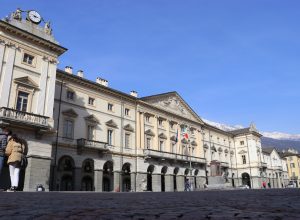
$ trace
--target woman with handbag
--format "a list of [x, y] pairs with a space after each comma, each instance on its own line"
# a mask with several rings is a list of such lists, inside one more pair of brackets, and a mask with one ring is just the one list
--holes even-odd
[[8, 157], [7, 165], [8, 164], [9, 165], [9, 169], [11, 182], [11, 188], [7, 191], [13, 192], [17, 190], [19, 182], [19, 176], [21, 167], [20, 166], [21, 161], [23, 156], [25, 152], [25, 146], [23, 143], [22, 139], [21, 139], [15, 134], [13, 134], [9, 140], [6, 149], [5, 153]]

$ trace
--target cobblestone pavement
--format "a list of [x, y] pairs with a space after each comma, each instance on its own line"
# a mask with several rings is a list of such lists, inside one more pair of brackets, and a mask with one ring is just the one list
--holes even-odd
[[184, 219], [267, 219], [300, 219], [300, 189], [269, 189], [267, 190], [239, 190], [217, 191], [182, 192], [170, 193], [154, 193], [150, 192], [140, 193], [119, 193], [53, 192], [0, 192], [0, 219], [108, 219]]

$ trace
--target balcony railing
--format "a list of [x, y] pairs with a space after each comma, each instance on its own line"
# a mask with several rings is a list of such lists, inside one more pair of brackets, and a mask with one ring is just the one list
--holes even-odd
[[193, 156], [178, 154], [166, 152], [154, 150], [149, 149], [145, 149], [144, 151], [144, 155], [147, 157], [159, 158], [162, 159], [173, 160], [177, 160], [187, 162], [192, 161], [190, 162], [197, 163], [205, 163], [205, 159], [203, 158]]
[[26, 112], [20, 111], [14, 109], [3, 107], [1, 107], [0, 110], [0, 118], [2, 121], [2, 123], [15, 123], [19, 125], [21, 123], [28, 124], [34, 126], [42, 127], [46, 128], [49, 127], [48, 121], [49, 117], [44, 116]]
[[261, 162], [260, 165], [261, 167], [266, 168], [267, 168], [267, 163], [263, 162]]
[[79, 138], [81, 139], [77, 139], [77, 147], [80, 148], [88, 148], [95, 149], [103, 151], [109, 151], [109, 149], [107, 143], [98, 141], [83, 139], [85, 138]]

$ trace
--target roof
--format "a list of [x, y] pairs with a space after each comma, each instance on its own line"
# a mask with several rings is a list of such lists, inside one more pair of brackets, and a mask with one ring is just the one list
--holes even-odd
[[266, 154], [271, 154], [273, 150], [277, 150], [276, 149], [272, 147], [273, 148], [262, 148], [262, 152]]
[[234, 135], [234, 136], [246, 134], [252, 134], [257, 136], [260, 137], [262, 136], [256, 129], [251, 126], [246, 128], [240, 129], [230, 131], [228, 132]]

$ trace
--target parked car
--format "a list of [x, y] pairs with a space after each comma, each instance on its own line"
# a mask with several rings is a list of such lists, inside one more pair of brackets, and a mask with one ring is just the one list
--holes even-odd
[[243, 189], [247, 189], [251, 188], [247, 185], [241, 185], [236, 188]]
[[287, 188], [296, 188], [296, 183], [292, 181], [290, 181], [287, 186]]

